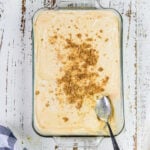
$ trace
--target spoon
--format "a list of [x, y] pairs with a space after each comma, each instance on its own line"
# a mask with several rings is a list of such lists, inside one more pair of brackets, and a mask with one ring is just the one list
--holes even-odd
[[96, 107], [95, 110], [98, 117], [100, 119], [105, 122], [106, 122], [107, 125], [109, 130], [112, 141], [112, 142], [114, 149], [115, 150], [120, 150], [119, 146], [118, 145], [114, 135], [111, 128], [109, 123], [108, 121], [110, 116], [112, 112], [112, 110], [109, 98], [105, 96], [103, 97], [97, 101]]

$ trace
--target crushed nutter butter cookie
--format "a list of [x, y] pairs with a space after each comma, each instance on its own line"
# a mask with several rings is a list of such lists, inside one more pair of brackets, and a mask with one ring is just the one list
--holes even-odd
[[[61, 69], [64, 73], [61, 77], [57, 79], [57, 83], [58, 91], [63, 91], [58, 93], [64, 93], [66, 98], [66, 102], [70, 104], [74, 104], [77, 109], [81, 108], [85, 99], [93, 99], [93, 97], [97, 94], [104, 92], [104, 89], [109, 79], [109, 77], [104, 77], [102, 81], [101, 82], [97, 82], [97, 81], [99, 77], [99, 72], [101, 71], [102, 73], [103, 69], [103, 68], [96, 69], [99, 57], [100, 57], [98, 51], [92, 47], [92, 44], [88, 42], [93, 40], [92, 38], [88, 38], [87, 42], [85, 42], [77, 43], [70, 38], [71, 39], [66, 38], [65, 41], [66, 41], [66, 45], [64, 47], [69, 50], [69, 54], [68, 54], [66, 63], [64, 65]], [[82, 37], [81, 33], [76, 35], [80, 38], [81, 37]]]
[[61, 118], [65, 121], [63, 122], [67, 122], [69, 119], [66, 117]]

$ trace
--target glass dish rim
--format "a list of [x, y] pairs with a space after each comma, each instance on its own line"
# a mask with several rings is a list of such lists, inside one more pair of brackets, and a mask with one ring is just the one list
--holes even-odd
[[54, 135], [47, 135], [39, 133], [34, 123], [34, 116], [35, 118], [34, 111], [34, 73], [34, 59], [35, 61], [34, 54], [34, 20], [37, 14], [41, 11], [45, 10], [54, 11], [69, 10], [80, 11], [84, 10], [88, 11], [92, 10], [99, 11], [101, 10], [106, 11], [112, 11], [117, 15], [120, 20], [120, 71], [121, 89], [121, 94], [122, 116], [122, 126], [119, 132], [116, 134], [114, 135], [116, 136], [120, 135], [124, 129], [125, 125], [125, 120], [124, 103], [124, 84], [123, 67], [123, 19], [121, 15], [116, 9], [110, 8], [98, 8], [94, 7], [82, 8], [81, 9], [77, 7], [78, 8], [62, 8], [56, 7], [52, 8], [44, 7], [39, 9], [38, 9], [34, 14], [32, 18], [32, 127], [35, 133], [40, 136], [43, 137], [47, 138], [56, 137], [92, 137], [97, 137], [102, 138], [100, 137], [108, 138], [111, 136], [107, 135]]

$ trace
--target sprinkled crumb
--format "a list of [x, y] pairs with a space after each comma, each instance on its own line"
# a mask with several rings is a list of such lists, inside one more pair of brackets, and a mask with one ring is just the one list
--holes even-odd
[[74, 25], [75, 28], [78, 29], [79, 29], [78, 26]]
[[83, 37], [82, 36], [79, 32], [76, 36], [79, 38]]
[[107, 38], [106, 37], [105, 42], [108, 42], [110, 40]]
[[37, 89], [35, 92], [35, 95], [39, 95], [40, 93], [39, 89], [38, 91]]
[[54, 44], [56, 41], [58, 37], [56, 36], [58, 35], [53, 35], [55, 36], [49, 37], [49, 42], [50, 44]]
[[102, 80], [102, 84], [105, 85], [106, 85], [109, 79], [109, 77], [107, 76]]
[[61, 118], [65, 121], [63, 122], [68, 122], [69, 119], [66, 117]]
[[44, 105], [47, 107], [49, 107], [50, 106], [49, 101]]
[[[61, 91], [62, 92], [57, 92], [57, 96], [61, 96], [62, 93], [66, 96], [65, 102], [70, 104], [74, 104], [75, 108], [77, 109], [81, 109], [83, 104], [84, 100], [90, 100], [94, 99], [94, 96], [98, 94], [98, 95], [105, 91], [105, 87], [108, 81], [108, 77], [104, 77], [101, 82], [96, 82], [99, 78], [99, 74], [97, 71], [96, 67], [98, 62], [99, 56], [99, 52], [95, 49], [93, 47], [91, 43], [85, 41], [83, 42], [77, 43], [72, 39], [65, 39], [65, 42], [66, 41], [64, 46], [66, 50], [69, 50], [69, 53], [67, 55], [66, 62], [62, 67], [62, 72], [63, 72], [62, 76], [58, 77], [57, 80], [57, 91]], [[100, 71], [104, 70], [100, 67]], [[80, 33], [78, 36], [81, 37]]]
[[86, 37], [88, 37], [88, 34], [85, 34]]
[[99, 66], [98, 71], [102, 72], [104, 70], [101, 66], [100, 68]]
[[99, 37], [101, 40], [102, 37], [98, 35], [98, 39]]
[[103, 30], [101, 28], [100, 33], [103, 33]]
[[97, 33], [96, 32], [96, 36], [101, 39], [103, 37]]
[[49, 93], [53, 93], [53, 90], [49, 90]]
[[93, 39], [91, 38], [87, 38], [86, 41], [93, 41]]
[[81, 101], [79, 101], [76, 106], [77, 109], [80, 109], [82, 106], [83, 102]]

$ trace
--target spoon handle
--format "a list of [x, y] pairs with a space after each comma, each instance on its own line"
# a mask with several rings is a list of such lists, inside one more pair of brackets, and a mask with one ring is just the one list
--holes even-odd
[[110, 134], [112, 142], [114, 149], [115, 150], [120, 150], [119, 146], [118, 145], [114, 135], [111, 128], [109, 123], [107, 121], [107, 124]]

